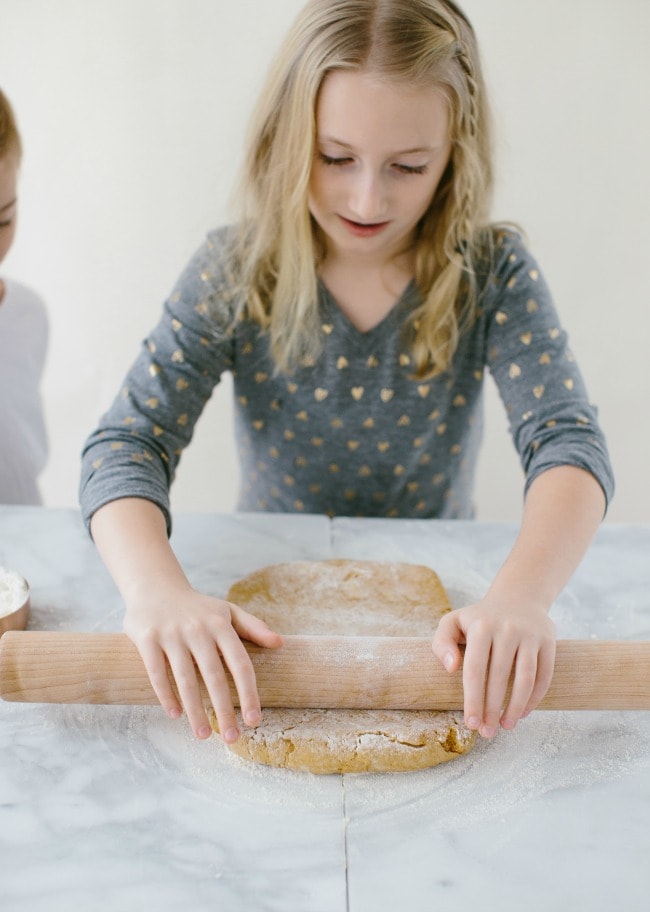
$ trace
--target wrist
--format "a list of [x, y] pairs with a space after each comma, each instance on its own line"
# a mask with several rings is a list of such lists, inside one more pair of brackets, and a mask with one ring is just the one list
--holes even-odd
[[508, 612], [514, 615], [548, 615], [553, 603], [553, 599], [535, 589], [528, 587], [523, 587], [492, 585], [484, 597], [483, 602], [490, 608]]
[[192, 588], [187, 578], [182, 571], [178, 572], [174, 571], [163, 574], [159, 572], [139, 575], [123, 583], [120, 591], [126, 605], [141, 603], [144, 599], [148, 602], [167, 600], [171, 597], [182, 597], [191, 592]]

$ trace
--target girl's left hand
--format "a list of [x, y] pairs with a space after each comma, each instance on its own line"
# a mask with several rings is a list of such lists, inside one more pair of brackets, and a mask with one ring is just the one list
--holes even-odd
[[[479, 602], [448, 613], [440, 621], [433, 640], [433, 652], [449, 673], [454, 673], [459, 668], [461, 661], [460, 644], [465, 643], [463, 666], [464, 709], [465, 724], [486, 738], [493, 738], [500, 724], [504, 730], [512, 730], [520, 720], [534, 710], [547, 691], [553, 675], [556, 639], [554, 625], [543, 606], [506, 606], [496, 601], [488, 595]], [[514, 672], [512, 690], [506, 706], [506, 693], [511, 672]]]

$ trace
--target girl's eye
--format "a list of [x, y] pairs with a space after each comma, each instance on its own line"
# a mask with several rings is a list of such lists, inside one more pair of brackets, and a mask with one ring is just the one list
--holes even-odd
[[348, 157], [344, 157], [338, 158], [329, 156], [324, 153], [320, 152], [319, 155], [320, 158], [323, 163], [330, 166], [341, 166], [347, 164], [352, 160]]
[[427, 165], [415, 166], [409, 166], [401, 164], [396, 164], [395, 168], [401, 173], [410, 175], [413, 174], [421, 175], [426, 173], [428, 169]]
[[[354, 160], [350, 157], [335, 157], [327, 155], [323, 152], [319, 152], [319, 158], [326, 166], [340, 167], [349, 164]], [[428, 165], [412, 166], [396, 163], [393, 166], [398, 173], [406, 175], [418, 175], [425, 174], [428, 169]]]
[[9, 219], [9, 220], [0, 221], [0, 229], [9, 228], [12, 224], [13, 219]]

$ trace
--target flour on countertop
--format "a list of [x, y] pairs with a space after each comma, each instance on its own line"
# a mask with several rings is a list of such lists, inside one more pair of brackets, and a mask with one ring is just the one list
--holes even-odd
[[0, 617], [4, 617], [18, 610], [24, 604], [28, 597], [29, 593], [29, 589], [25, 580], [16, 573], [3, 567], [0, 567]]
[[[491, 742], [479, 740], [471, 753], [445, 764], [419, 772], [345, 774], [346, 811], [351, 818], [373, 816], [384, 825], [394, 819], [426, 818], [428, 830], [457, 829], [500, 817], [525, 806], [548, 793], [561, 788], [584, 788], [600, 782], [622, 778], [650, 764], [650, 730], [637, 722], [637, 713], [536, 712], [512, 733], [501, 733]], [[219, 804], [268, 805], [286, 809], [341, 810], [341, 775], [322, 776], [268, 767], [242, 760], [228, 750], [216, 735], [201, 743], [194, 738], [185, 720], [173, 721], [152, 708], [133, 708], [128, 728], [131, 754], [149, 767], [155, 765], [186, 787]]]
[[510, 733], [499, 733], [493, 741], [479, 740], [471, 753], [453, 762], [429, 771], [399, 774], [354, 776], [354, 789], [347, 789], [347, 803], [350, 814], [375, 816], [385, 823], [392, 817], [427, 816], [429, 830], [454, 829], [501, 817], [507, 813], [525, 806], [547, 793], [564, 788], [585, 788], [603, 781], [619, 779], [638, 769], [650, 767], [650, 729], [639, 724], [636, 713], [591, 713], [537, 711]]
[[139, 757], [145, 752], [147, 766], [157, 765], [159, 770], [168, 772], [177, 781], [182, 780], [187, 788], [195, 789], [207, 800], [213, 799], [217, 803], [277, 806], [286, 809], [340, 810], [340, 776], [319, 776], [263, 766], [243, 760], [231, 752], [216, 734], [205, 741], [199, 741], [193, 735], [185, 718], [175, 721], [168, 719], [162, 711], [134, 707], [129, 731], [132, 735], [131, 753]]

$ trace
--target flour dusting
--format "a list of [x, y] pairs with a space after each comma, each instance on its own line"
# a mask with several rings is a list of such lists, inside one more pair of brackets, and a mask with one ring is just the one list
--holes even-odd
[[[480, 739], [471, 753], [430, 769], [416, 772], [344, 774], [347, 813], [355, 818], [373, 816], [383, 826], [410, 818], [426, 819], [429, 830], [457, 829], [506, 815], [557, 789], [588, 786], [625, 777], [636, 770], [650, 767], [650, 732], [635, 713], [536, 712], [510, 733], [500, 733], [491, 743]], [[152, 708], [137, 707], [130, 710], [131, 755], [144, 765], [169, 775], [174, 781], [220, 804], [267, 806], [325, 811], [340, 811], [341, 774], [323, 776], [259, 765], [236, 757], [215, 735], [205, 742], [196, 741], [185, 721], [174, 722]]]
[[325, 777], [262, 766], [239, 758], [227, 748], [217, 734], [205, 741], [199, 741], [193, 735], [185, 719], [173, 722], [163, 714], [138, 707], [134, 709], [129, 729], [133, 732], [131, 748], [133, 754], [146, 755], [142, 760], [149, 765], [156, 764], [160, 770], [166, 771], [176, 780], [182, 780], [185, 786], [221, 803], [277, 806], [282, 808], [340, 809], [340, 787], [336, 776]]
[[602, 781], [622, 778], [637, 769], [650, 767], [650, 732], [640, 724], [635, 713], [579, 713], [539, 711], [523, 722], [512, 733], [501, 733], [492, 741], [478, 740], [473, 751], [453, 762], [427, 771], [398, 774], [350, 776], [347, 781], [354, 780], [354, 788], [347, 788], [349, 811], [361, 816], [374, 815], [386, 822], [393, 816], [427, 816], [429, 828], [440, 830], [468, 826], [484, 820], [497, 818], [557, 789], [572, 787], [586, 787]]

